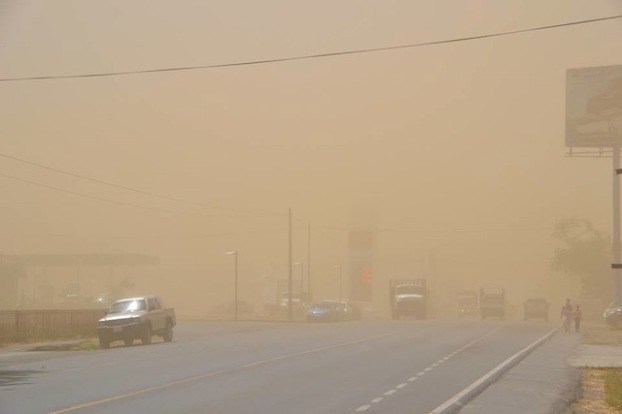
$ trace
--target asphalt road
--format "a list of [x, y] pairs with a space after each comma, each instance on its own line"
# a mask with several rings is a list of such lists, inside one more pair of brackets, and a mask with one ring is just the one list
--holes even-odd
[[153, 345], [124, 347], [121, 342], [109, 350], [56, 352], [26, 352], [0, 353], [0, 413], [238, 413], [428, 413], [466, 387], [503, 361], [550, 330], [553, 325], [542, 323], [526, 323], [466, 321], [455, 322], [415, 321], [363, 321], [358, 322], [322, 323], [182, 322], [176, 327], [174, 342], [165, 343], [155, 337]]

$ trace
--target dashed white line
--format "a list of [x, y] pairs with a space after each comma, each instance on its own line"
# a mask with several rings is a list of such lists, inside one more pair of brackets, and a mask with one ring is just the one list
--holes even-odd
[[[407, 381], [396, 386], [396, 388], [385, 392], [384, 395], [386, 396], [390, 396], [397, 392], [397, 390], [401, 389], [407, 386], [409, 382], [413, 382], [428, 372], [432, 370], [439, 365], [453, 357], [459, 353], [470, 347], [484, 338], [492, 334], [497, 331], [500, 327], [497, 327], [484, 335], [458, 349], [432, 364], [428, 367], [421, 371], [416, 374], [416, 376], [410, 377]], [[372, 406], [368, 404], [361, 406], [354, 411], [359, 412], [367, 410]], [[371, 401], [372, 404], [378, 403], [382, 401], [385, 397], [379, 397], [372, 400]]]

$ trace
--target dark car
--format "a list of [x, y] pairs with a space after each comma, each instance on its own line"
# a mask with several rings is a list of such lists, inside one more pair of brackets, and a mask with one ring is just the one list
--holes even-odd
[[337, 301], [323, 301], [321, 302], [315, 303], [310, 306], [307, 311], [307, 319], [309, 322], [320, 321], [339, 321], [344, 320], [345, 316], [344, 307], [342, 303]]
[[622, 306], [617, 307], [610, 305], [603, 314], [603, 317], [608, 324], [615, 329], [622, 329]]
[[524, 307], [524, 320], [527, 320], [531, 318], [544, 319], [542, 320], [549, 321], [549, 305], [546, 299], [540, 298], [530, 298], [525, 302]]
[[341, 302], [342, 308], [344, 315], [344, 320], [360, 320], [362, 316], [360, 308], [356, 303], [350, 302]]

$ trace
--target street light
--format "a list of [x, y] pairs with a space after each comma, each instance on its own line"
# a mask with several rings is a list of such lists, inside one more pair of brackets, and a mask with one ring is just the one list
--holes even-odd
[[227, 255], [234, 255], [235, 277], [234, 281], [235, 279], [234, 285], [235, 283], [234, 306], [234, 320], [237, 321], [238, 319], [238, 253], [235, 249], [234, 251], [227, 252]]
[[301, 278], [300, 285], [300, 296], [301, 302], [302, 304], [302, 299], [304, 288], [303, 278], [304, 274], [304, 266], [303, 262], [295, 262], [294, 265], [300, 266], [300, 280]]

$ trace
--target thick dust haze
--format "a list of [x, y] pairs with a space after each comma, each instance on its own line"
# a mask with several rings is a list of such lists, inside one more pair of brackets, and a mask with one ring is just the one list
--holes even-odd
[[[492, 284], [505, 286], [513, 314], [527, 297], [546, 297], [553, 305], [579, 294], [578, 285], [551, 270], [550, 262], [557, 245], [551, 234], [558, 219], [583, 217], [607, 234], [611, 226], [611, 160], [566, 158], [564, 154], [565, 78], [566, 68], [619, 64], [620, 21], [614, 21], [441, 45], [258, 65], [106, 77], [0, 82], [0, 154], [143, 191], [139, 193], [1, 157], [0, 247], [4, 260], [27, 254], [143, 254], [159, 258], [159, 265], [100, 267], [28, 267], [12, 307], [60, 306], [68, 292], [93, 297], [117, 285], [124, 295], [158, 294], [182, 316], [206, 316], [233, 301], [234, 262], [228, 251], [239, 252], [239, 299], [262, 309], [267, 282], [288, 276], [288, 208], [293, 212], [293, 262], [303, 262], [305, 283], [308, 276], [308, 222], [311, 229], [311, 290], [315, 299], [336, 299], [339, 294], [339, 265], [343, 269], [344, 296], [348, 296], [349, 231], [373, 230], [373, 311], [386, 316], [389, 278], [427, 278], [439, 309], [450, 309], [457, 291]], [[273, 0], [258, 2], [36, 2], [0, 2], [0, 78], [100, 73], [249, 61], [467, 37], [616, 14], [622, 10], [619, 2], [552, 1], [548, 2], [362, 1], [300, 3]], [[293, 276], [298, 279], [301, 265], [293, 265]], [[146, 192], [194, 202], [173, 201]]]

